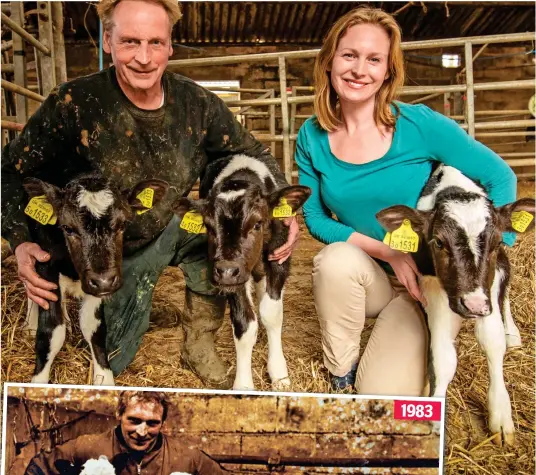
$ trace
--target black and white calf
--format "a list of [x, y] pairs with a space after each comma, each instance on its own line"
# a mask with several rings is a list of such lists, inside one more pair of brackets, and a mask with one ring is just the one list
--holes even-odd
[[503, 373], [503, 358], [507, 347], [521, 346], [521, 338], [511, 314], [508, 292], [510, 272], [510, 265], [501, 241], [502, 232], [512, 231], [512, 213], [523, 211], [535, 214], [535, 200], [526, 198], [498, 208], [494, 207], [483, 188], [452, 167], [438, 165], [424, 188], [415, 209], [404, 206], [393, 206], [378, 213], [377, 218], [388, 231], [396, 230], [404, 219], [408, 219], [420, 238], [419, 248], [414, 257], [422, 277], [420, 287], [427, 302], [425, 309], [430, 336], [428, 370], [430, 395], [444, 397], [456, 370], [457, 361], [454, 339], [463, 318], [475, 318], [475, 335], [487, 358], [490, 376], [490, 383], [488, 395], [489, 427], [492, 433], [499, 433], [495, 441], [501, 444], [501, 433], [505, 443], [512, 444], [514, 440], [514, 425], [512, 420], [510, 399], [505, 385]]
[[284, 197], [293, 211], [298, 210], [310, 195], [311, 189], [303, 186], [289, 186], [279, 189], [272, 174], [262, 161], [244, 155], [237, 155], [230, 160], [220, 159], [209, 166], [200, 186], [200, 200], [181, 199], [174, 206], [175, 213], [182, 218], [190, 209], [202, 214], [207, 231], [209, 260], [213, 261], [213, 282], [228, 297], [237, 355], [237, 367], [233, 389], [254, 389], [251, 366], [252, 351], [257, 337], [258, 319], [253, 300], [254, 286], [259, 305], [260, 318], [267, 331], [269, 349], [268, 362], [268, 372], [274, 388], [281, 389], [290, 386], [286, 362], [282, 350], [281, 336], [283, 315], [283, 289], [290, 270], [290, 258], [282, 264], [268, 260], [268, 255], [287, 241], [288, 229], [281, 220], [273, 217], [274, 209]]
[[146, 209], [136, 196], [145, 188], [154, 189], [153, 206], [161, 199], [168, 187], [167, 183], [159, 180], [148, 180], [140, 182], [131, 190], [120, 192], [99, 174], [85, 174], [71, 181], [62, 189], [34, 178], [25, 180], [24, 186], [30, 198], [43, 195], [52, 206], [57, 219], [57, 225], [43, 225], [33, 220], [29, 220], [31, 234], [35, 242], [52, 257], [47, 263], [36, 263], [36, 270], [41, 277], [59, 286], [58, 302], [50, 302], [49, 310], [45, 310], [29, 300], [29, 327], [36, 330], [36, 365], [32, 382], [48, 384], [53, 360], [63, 345], [66, 332], [66, 324], [69, 320], [66, 309], [65, 296], [69, 294], [82, 299], [79, 313], [80, 327], [84, 336], [90, 347], [93, 359], [93, 384], [113, 385], [114, 381], [105, 350], [106, 330], [102, 312], [102, 301], [122, 286], [122, 275], [123, 230], [126, 222], [132, 219], [134, 211]]

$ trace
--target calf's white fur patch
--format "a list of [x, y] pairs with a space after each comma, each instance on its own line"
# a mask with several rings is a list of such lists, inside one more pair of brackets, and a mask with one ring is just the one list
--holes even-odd
[[113, 193], [109, 190], [103, 190], [96, 192], [91, 192], [85, 189], [81, 189], [77, 196], [78, 206], [87, 208], [90, 213], [96, 218], [98, 219], [102, 217], [113, 203], [114, 199]]
[[245, 189], [240, 189], [242, 190], [234, 190], [221, 193], [217, 195], [217, 198], [220, 199], [227, 201], [230, 201], [237, 198], [237, 197], [242, 196], [244, 195], [246, 191]]
[[246, 155], [241, 154], [234, 157], [224, 169], [219, 174], [214, 183], [214, 186], [238, 170], [243, 169], [248, 169], [253, 171], [262, 179], [269, 177], [273, 179], [273, 175], [265, 164], [258, 160]]
[[459, 226], [464, 230], [467, 236], [469, 247], [473, 254], [475, 260], [475, 264], [479, 265], [480, 253], [478, 243], [478, 238], [485, 229], [489, 216], [489, 212], [484, 198], [473, 200], [469, 202], [450, 202], [446, 204], [446, 207], [449, 217], [456, 221]]

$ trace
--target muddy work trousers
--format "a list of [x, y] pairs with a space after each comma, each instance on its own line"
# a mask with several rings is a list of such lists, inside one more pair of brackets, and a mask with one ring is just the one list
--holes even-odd
[[[348, 243], [340, 242], [326, 246], [314, 259], [313, 270], [313, 288], [316, 308], [320, 323], [325, 365], [334, 376], [344, 376], [358, 362], [357, 376], [355, 386], [358, 393], [372, 395], [421, 396], [425, 385], [427, 346], [427, 332], [421, 308], [394, 276], [390, 276], [369, 256], [362, 250]], [[376, 320], [368, 342], [360, 359], [361, 336], [367, 317]]]
[[222, 299], [215, 295], [216, 291], [210, 281], [212, 266], [208, 260], [206, 234], [191, 234], [179, 227], [180, 219], [174, 216], [168, 225], [158, 238], [147, 246], [131, 256], [123, 259], [123, 285], [104, 305], [104, 314], [107, 332], [106, 347], [112, 372], [116, 375], [126, 368], [136, 355], [144, 334], [149, 327], [153, 293], [154, 288], [161, 274], [167, 266], [178, 266], [183, 272], [187, 288], [197, 294], [205, 295], [208, 301]]

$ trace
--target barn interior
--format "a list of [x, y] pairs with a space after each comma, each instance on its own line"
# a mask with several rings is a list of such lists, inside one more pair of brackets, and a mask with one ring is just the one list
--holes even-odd
[[[535, 75], [535, 3], [519, 1], [503, 2], [412, 2], [366, 2], [394, 14], [403, 31], [407, 79], [401, 101], [422, 103], [450, 117], [502, 157], [518, 175], [518, 197], [534, 197], [535, 145], [534, 79]], [[312, 112], [314, 56], [330, 26], [341, 16], [363, 2], [183, 2], [183, 17], [173, 31], [174, 52], [169, 69], [203, 83], [223, 97], [245, 126], [271, 149], [290, 179], [297, 181], [297, 169], [293, 160], [296, 132]], [[523, 348], [508, 351], [505, 360], [505, 379], [512, 401], [517, 437], [514, 447], [497, 447], [486, 430], [488, 375], [486, 359], [477, 346], [471, 322], [466, 322], [458, 339], [459, 370], [448, 392], [445, 468], [446, 474], [534, 473], [534, 289], [534, 231], [521, 236], [508, 252], [513, 266], [512, 312], [522, 334]], [[96, 72], [112, 60], [99, 49], [100, 28], [94, 5], [88, 2], [2, 2], [2, 145], [12, 139], [56, 83]], [[300, 216], [301, 240], [293, 258], [293, 271], [286, 290], [283, 341], [295, 392], [330, 392], [327, 370], [323, 367], [319, 327], [312, 298], [311, 269], [313, 257], [323, 246], [309, 235]], [[160, 387], [202, 387], [201, 383], [180, 364], [180, 345], [183, 337], [178, 324], [184, 301], [184, 281], [179, 270], [168, 268], [155, 290], [151, 327], [133, 364], [117, 378], [117, 385]], [[16, 260], [2, 240], [2, 381], [29, 382], [34, 364], [33, 339], [22, 329], [26, 311], [25, 290], [16, 277]], [[57, 358], [52, 381], [67, 384], [88, 384], [91, 356], [79, 332], [73, 331]], [[267, 336], [261, 331], [254, 354], [254, 376], [257, 389], [271, 389], [266, 372]], [[219, 333], [218, 348], [228, 362], [234, 365], [234, 343], [228, 321]], [[9, 18], [54, 53], [54, 60], [32, 42], [24, 40], [6, 24]], [[382, 468], [369, 473], [438, 473], [421, 469]]]

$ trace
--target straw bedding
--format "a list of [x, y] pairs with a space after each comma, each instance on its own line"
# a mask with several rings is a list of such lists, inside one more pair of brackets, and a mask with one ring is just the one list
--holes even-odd
[[[504, 364], [506, 384], [511, 398], [516, 429], [516, 445], [510, 448], [500, 448], [493, 444], [486, 427], [488, 376], [487, 362], [475, 339], [472, 322], [465, 322], [457, 341], [459, 362], [456, 376], [448, 391], [445, 474], [534, 474], [534, 460], [535, 387], [534, 374], [534, 231], [520, 237], [514, 248], [508, 250], [513, 267], [511, 295], [512, 312], [522, 336], [523, 348], [507, 351]], [[283, 343], [293, 384], [292, 390], [300, 392], [330, 392], [327, 371], [323, 366], [318, 324], [312, 299], [311, 276], [312, 258], [323, 246], [311, 238], [301, 222], [302, 234], [299, 246], [293, 257], [293, 267], [285, 296], [285, 315]], [[150, 328], [134, 361], [116, 380], [117, 385], [160, 387], [204, 387], [194, 375], [180, 366], [180, 348], [183, 334], [178, 325], [183, 304], [184, 282], [179, 270], [169, 268], [164, 274], [156, 287]], [[33, 340], [22, 330], [27, 306], [24, 289], [16, 277], [16, 265], [12, 255], [2, 263], [2, 381], [30, 382], [34, 363]], [[53, 367], [51, 379], [53, 383], [84, 384], [90, 383], [91, 355], [75, 323]], [[266, 370], [267, 350], [266, 336], [261, 329], [253, 357], [254, 382], [259, 390], [271, 390]], [[229, 363], [234, 365], [234, 345], [230, 325], [227, 318], [217, 341], [219, 351]], [[534, 182], [519, 183], [518, 196], [534, 196]], [[74, 302], [69, 305], [70, 314], [75, 316], [76, 306]], [[365, 332], [366, 339], [371, 329], [368, 323]]]

